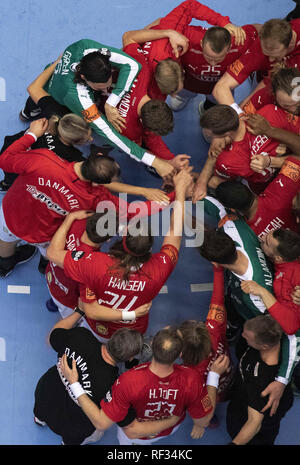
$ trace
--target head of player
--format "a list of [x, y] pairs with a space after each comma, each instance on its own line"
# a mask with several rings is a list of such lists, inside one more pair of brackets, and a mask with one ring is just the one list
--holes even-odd
[[120, 172], [120, 168], [118, 164], [114, 159], [106, 155], [96, 154], [92, 152], [87, 159], [83, 162], [78, 162], [75, 166], [75, 172], [77, 167], [81, 177], [83, 180], [97, 184], [108, 184], [119, 177]]
[[273, 262], [278, 264], [286, 262], [291, 262], [300, 259], [300, 235], [293, 231], [288, 229], [277, 229], [263, 236], [261, 246], [266, 256], [270, 258]]
[[282, 68], [274, 74], [271, 81], [273, 94], [274, 94], [277, 104], [282, 108], [292, 114], [299, 115], [300, 113], [300, 97], [298, 87], [300, 83], [300, 71], [296, 68]]
[[219, 229], [212, 229], [205, 231], [203, 244], [198, 248], [201, 256], [209, 261], [215, 265], [219, 265], [225, 268], [230, 269], [232, 265], [236, 263], [238, 259], [238, 255], [235, 244], [231, 237], [223, 231]]
[[166, 366], [172, 366], [176, 359], [180, 357], [182, 352], [183, 346], [183, 341], [182, 336], [180, 332], [176, 327], [172, 326], [168, 326], [157, 333], [154, 337], [151, 345], [153, 356], [152, 363], [155, 363]]
[[88, 85], [92, 90], [96, 91], [107, 92], [112, 84], [112, 70], [111, 65], [109, 61], [109, 50], [101, 50], [89, 53], [84, 56], [80, 61], [76, 67], [74, 82]]
[[174, 126], [174, 122], [173, 113], [169, 106], [164, 102], [160, 100], [150, 99], [142, 106], [141, 111], [140, 119], [142, 124], [144, 128], [160, 136], [164, 136], [168, 134], [173, 131]]
[[238, 130], [240, 129], [240, 121], [237, 113], [234, 109], [227, 105], [217, 104], [205, 111], [200, 120], [200, 125], [204, 131], [206, 138], [211, 139], [215, 137], [223, 137], [228, 139], [228, 143], [234, 140]]
[[271, 19], [264, 23], [259, 33], [260, 42], [261, 42], [262, 51], [264, 55], [268, 56], [271, 61], [280, 60], [284, 58], [295, 46], [296, 34], [293, 30], [290, 23], [283, 19]]
[[247, 217], [250, 210], [253, 205], [255, 200], [257, 197], [246, 185], [240, 182], [236, 181], [225, 181], [218, 185], [215, 191], [215, 195], [217, 199], [221, 202], [224, 207], [240, 214]]
[[127, 281], [132, 272], [138, 272], [141, 266], [151, 258], [152, 252], [153, 239], [152, 235], [148, 232], [148, 228], [144, 227], [137, 235], [132, 235], [129, 233], [123, 236], [121, 240], [115, 242], [111, 247], [109, 252], [110, 256], [116, 258], [116, 265], [111, 271], [119, 275], [121, 279]]
[[60, 140], [66, 145], [82, 145], [92, 141], [91, 129], [88, 123], [82, 118], [75, 114], [71, 113], [65, 115], [61, 117], [56, 115], [52, 115], [49, 119], [49, 122], [47, 130], [49, 132], [53, 135], [57, 135]]
[[267, 351], [274, 348], [280, 344], [281, 336], [282, 338], [283, 331], [278, 322], [269, 315], [261, 315], [254, 318], [247, 320], [244, 325], [242, 336], [246, 339], [248, 346], [249, 346], [261, 352], [263, 351]]
[[157, 65], [155, 69], [154, 76], [156, 83], [162, 94], [169, 95], [173, 97], [179, 92], [183, 89], [184, 83], [184, 73], [182, 68], [180, 64], [176, 61], [170, 58], [166, 58], [168, 59], [161, 60]]
[[223, 62], [231, 47], [231, 36], [228, 30], [222, 27], [212, 27], [208, 28], [201, 42], [203, 56], [209, 65], [214, 66], [222, 62]]
[[141, 352], [143, 344], [143, 336], [137, 330], [125, 328], [121, 328], [114, 332], [114, 333], [105, 345], [107, 351], [114, 361], [116, 363], [124, 362], [132, 360], [137, 354]]
[[191, 366], [196, 366], [208, 357], [210, 353], [211, 349], [211, 342], [209, 333], [204, 322], [193, 320], [186, 320], [179, 326], [179, 330], [182, 335], [183, 343], [183, 347], [181, 355], [182, 360], [184, 365]]

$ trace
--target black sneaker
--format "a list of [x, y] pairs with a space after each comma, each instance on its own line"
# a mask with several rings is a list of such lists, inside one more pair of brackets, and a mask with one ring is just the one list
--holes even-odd
[[49, 260], [48, 260], [41, 255], [40, 257], [39, 266], [38, 264], [38, 269], [41, 274], [45, 274], [46, 268], [49, 262]]
[[42, 426], [40, 427], [46, 426], [46, 422], [39, 420], [35, 415], [34, 417], [34, 421], [38, 426]]
[[30, 260], [35, 254], [37, 249], [33, 246], [27, 244], [17, 247], [14, 255], [6, 258], [0, 257], [0, 278], [6, 278], [13, 270], [17, 265], [24, 263]]
[[46, 306], [49, 312], [56, 312], [58, 311], [58, 307], [52, 299], [50, 297], [50, 299], [46, 301]]

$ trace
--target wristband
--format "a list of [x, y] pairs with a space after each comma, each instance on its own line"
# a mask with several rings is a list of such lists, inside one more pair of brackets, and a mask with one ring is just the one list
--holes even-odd
[[79, 382], [76, 382], [72, 384], [71, 383], [70, 388], [71, 390], [76, 399], [82, 395], [87, 393], [86, 392], [85, 390], [84, 390]]
[[37, 136], [32, 132], [28, 131], [27, 133], [26, 131], [26, 135], [32, 135], [30, 136], [34, 137], [35, 141], [37, 141]]
[[74, 310], [74, 312], [76, 312], [82, 316], [85, 316], [85, 313], [77, 306]]
[[136, 319], [136, 312], [134, 311], [122, 311], [122, 319], [125, 320], [129, 320], [131, 321]]
[[211, 371], [209, 371], [207, 378], [207, 379], [206, 385], [212, 386], [216, 388], [217, 389], [219, 385], [219, 381], [220, 375], [218, 373]]
[[238, 104], [234, 103], [229, 106], [234, 109], [238, 114], [239, 115], [243, 113], [244, 113], [242, 109], [240, 108]]

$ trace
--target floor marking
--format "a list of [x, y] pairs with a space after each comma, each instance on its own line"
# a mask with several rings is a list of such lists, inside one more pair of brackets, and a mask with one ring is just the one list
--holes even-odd
[[168, 287], [167, 286], [163, 286], [160, 291], [159, 293], [162, 294], [167, 294], [168, 292]]
[[197, 292], [212, 291], [213, 289], [213, 283], [202, 283], [200, 284], [190, 284], [191, 292]]
[[6, 361], [6, 342], [4, 338], [0, 338], [0, 361]]
[[8, 293], [25, 294], [30, 294], [30, 286], [24, 286], [12, 285], [8, 285], [7, 287], [7, 291]]

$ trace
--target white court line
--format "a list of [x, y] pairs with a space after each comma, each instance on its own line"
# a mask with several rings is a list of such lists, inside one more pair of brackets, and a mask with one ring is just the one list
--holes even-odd
[[168, 292], [168, 287], [167, 286], [163, 286], [160, 291], [159, 293], [162, 294], [167, 294]]
[[25, 294], [30, 294], [30, 286], [24, 286], [12, 285], [8, 285], [7, 287], [7, 291], [8, 293]]
[[212, 291], [213, 289], [213, 283], [202, 283], [200, 284], [190, 284], [191, 292], [197, 292]]
[[6, 361], [6, 342], [4, 338], [0, 337], [0, 361]]

